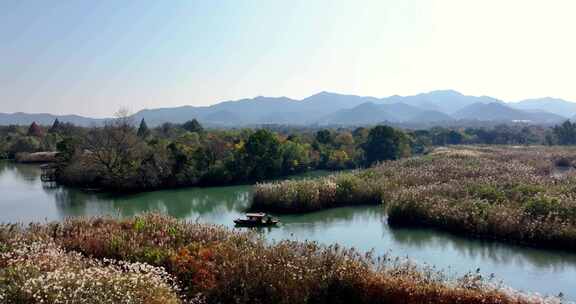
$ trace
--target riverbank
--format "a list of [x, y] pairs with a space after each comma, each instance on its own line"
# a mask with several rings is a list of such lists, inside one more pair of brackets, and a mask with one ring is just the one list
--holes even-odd
[[315, 243], [287, 241], [269, 244], [254, 234], [229, 230], [219, 226], [183, 222], [159, 215], [147, 215], [121, 220], [105, 218], [86, 218], [24, 228], [12, 225], [0, 227], [0, 282], [0, 298], [6, 302], [47, 303], [70, 299], [75, 295], [89, 294], [94, 303], [109, 303], [130, 296], [135, 302], [156, 303], [178, 303], [184, 300], [193, 300], [199, 303], [398, 303], [543, 303], [541, 298], [534, 296], [530, 297], [485, 283], [477, 274], [470, 274], [454, 281], [447, 281], [444, 275], [432, 270], [423, 270], [394, 258], [374, 259], [369, 255], [337, 246], [320, 246]]
[[572, 162], [576, 153], [571, 148], [519, 147], [465, 147], [439, 149], [427, 156], [386, 162], [369, 169], [315, 179], [260, 184], [256, 186], [252, 208], [283, 213], [307, 212], [346, 205], [373, 204], [384, 204], [388, 211], [388, 220], [392, 225], [431, 226], [472, 237], [499, 239], [544, 247], [551, 247], [576, 251], [576, 196], [573, 185], [576, 180], [575, 170], [566, 170], [560, 175], [556, 174], [557, 161]]

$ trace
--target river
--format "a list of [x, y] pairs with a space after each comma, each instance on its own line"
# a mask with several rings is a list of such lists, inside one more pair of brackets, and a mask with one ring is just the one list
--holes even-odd
[[[567, 300], [576, 300], [576, 254], [551, 250], [544, 250], [495, 242], [468, 239], [432, 229], [391, 228], [387, 225], [386, 216], [381, 207], [366, 207], [340, 208], [300, 215], [280, 215], [281, 227], [262, 230], [265, 237], [271, 240], [289, 239], [317, 241], [326, 244], [337, 243], [363, 250], [373, 250], [378, 254], [389, 254], [410, 259], [424, 265], [432, 265], [454, 276], [478, 269], [485, 276], [496, 275], [496, 279], [515, 289], [547, 295], [556, 295], [562, 292]], [[131, 195], [115, 195], [87, 193], [72, 189], [41, 183], [39, 166], [0, 162], [0, 222], [41, 222], [57, 220], [72, 216], [95, 215], [129, 216], [148, 211], [157, 211], [179, 218], [233, 227], [233, 219], [242, 216], [249, 203], [251, 186], [239, 186], [204, 188], [191, 188], [150, 192]]]

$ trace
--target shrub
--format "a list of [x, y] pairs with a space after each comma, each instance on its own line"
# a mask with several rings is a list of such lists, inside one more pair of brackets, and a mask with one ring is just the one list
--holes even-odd
[[572, 162], [569, 158], [565, 157], [559, 157], [561, 158], [557, 158], [554, 162], [555, 165], [559, 167], [568, 167], [572, 166]]

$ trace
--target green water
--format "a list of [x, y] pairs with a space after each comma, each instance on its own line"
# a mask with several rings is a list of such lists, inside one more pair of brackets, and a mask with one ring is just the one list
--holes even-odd
[[[429, 229], [401, 229], [388, 227], [385, 215], [380, 207], [357, 207], [353, 208], [340, 208], [302, 215], [281, 215], [282, 227], [261, 230], [269, 240], [287, 239], [312, 240], [327, 244], [336, 243], [364, 250], [373, 250], [379, 254], [389, 253], [395, 256], [406, 257], [421, 264], [433, 265], [455, 276], [479, 269], [486, 277], [494, 273], [497, 279], [516, 289], [550, 295], [564, 294], [566, 299], [576, 300], [576, 254], [522, 247], [495, 242], [472, 240]], [[40, 172], [37, 166], [0, 162], [0, 222], [39, 222], [61, 219], [68, 216], [101, 215], [128, 216], [148, 211], [157, 211], [181, 218], [233, 227], [232, 219], [242, 216], [249, 203], [251, 186], [242, 186], [182, 189], [151, 192], [124, 196], [85, 193], [77, 190], [41, 183], [39, 176]]]

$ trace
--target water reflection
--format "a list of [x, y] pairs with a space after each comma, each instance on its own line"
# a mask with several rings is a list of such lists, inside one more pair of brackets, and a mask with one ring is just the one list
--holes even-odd
[[[378, 206], [362, 206], [360, 207], [348, 207], [332, 209], [312, 213], [296, 215], [278, 215], [282, 223], [282, 228], [294, 234], [305, 235], [310, 235], [321, 234], [332, 227], [343, 227], [350, 226], [355, 229], [369, 229], [372, 225], [361, 226], [355, 227], [354, 225], [361, 222], [368, 223], [381, 223], [384, 219], [384, 209]], [[383, 231], [380, 227], [377, 231]]]
[[40, 176], [40, 172], [37, 166], [29, 165], [19, 165], [12, 162], [6, 161], [0, 161], [0, 176], [13, 175], [13, 177], [19, 181], [32, 185], [36, 184], [38, 181]]
[[437, 248], [443, 251], [456, 251], [462, 256], [470, 260], [489, 260], [496, 265], [508, 265], [513, 264], [519, 267], [529, 266], [544, 270], [553, 271], [561, 271], [566, 267], [574, 267], [576, 264], [576, 254], [553, 250], [540, 249], [488, 240], [473, 240], [443, 232], [434, 230], [417, 228], [390, 228], [388, 231], [395, 242], [413, 250], [424, 250], [427, 248]]
[[250, 194], [246, 186], [236, 186], [232, 187], [188, 189], [170, 190], [128, 195], [117, 196], [97, 193], [87, 193], [63, 187], [54, 187], [44, 188], [45, 192], [53, 197], [61, 217], [91, 214], [105, 214], [123, 216], [132, 216], [144, 212], [158, 211], [179, 218], [192, 218], [215, 214], [234, 213], [240, 213], [247, 208], [250, 200]]

